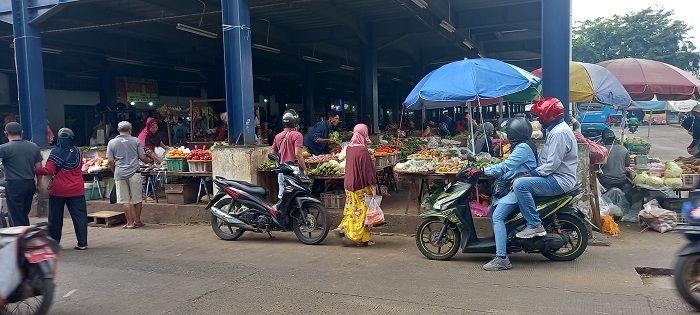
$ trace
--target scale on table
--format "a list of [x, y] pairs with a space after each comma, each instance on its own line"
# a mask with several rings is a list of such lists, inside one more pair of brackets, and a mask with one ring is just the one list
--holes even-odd
[[635, 158], [635, 168], [639, 170], [648, 170], [649, 168], [649, 159], [647, 155], [636, 155]]

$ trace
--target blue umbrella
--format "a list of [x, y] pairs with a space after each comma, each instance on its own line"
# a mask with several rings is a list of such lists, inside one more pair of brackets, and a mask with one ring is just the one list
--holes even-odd
[[407, 109], [413, 110], [462, 106], [467, 102], [482, 99], [492, 99], [502, 97], [529, 89], [536, 89], [540, 83], [540, 78], [520, 68], [495, 59], [481, 58], [477, 59], [466, 59], [447, 64], [431, 72], [422, 79], [414, 88], [403, 103]]

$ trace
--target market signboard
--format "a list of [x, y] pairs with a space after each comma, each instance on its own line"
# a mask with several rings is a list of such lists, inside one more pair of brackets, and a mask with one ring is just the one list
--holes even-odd
[[119, 77], [117, 80], [117, 97], [119, 101], [128, 103], [133, 102], [155, 102], [159, 101], [158, 86], [158, 80], [128, 77]]

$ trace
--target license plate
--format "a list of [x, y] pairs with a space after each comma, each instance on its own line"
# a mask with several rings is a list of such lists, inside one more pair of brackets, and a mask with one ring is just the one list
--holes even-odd
[[30, 264], [34, 264], [45, 261], [55, 259], [56, 257], [55, 253], [51, 249], [45, 248], [35, 249], [29, 250], [25, 252], [25, 257]]

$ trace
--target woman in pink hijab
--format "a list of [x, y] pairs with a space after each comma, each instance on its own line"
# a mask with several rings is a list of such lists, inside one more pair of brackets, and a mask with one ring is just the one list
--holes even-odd
[[344, 182], [344, 186], [346, 194], [346, 201], [342, 220], [339, 226], [336, 230], [341, 238], [346, 239], [353, 242], [359, 246], [366, 246], [375, 244], [370, 239], [370, 233], [369, 228], [365, 226], [365, 220], [368, 210], [368, 208], [364, 201], [364, 197], [368, 195], [376, 196], [377, 179], [375, 166], [369, 153], [367, 146], [371, 143], [368, 133], [368, 127], [363, 124], [359, 124], [354, 127], [352, 139], [346, 150], [346, 161]]
[[143, 129], [139, 134], [138, 138], [145, 150], [148, 156], [152, 159], [159, 163], [162, 162], [161, 158], [155, 154], [155, 147], [161, 147], [167, 151], [168, 147], [164, 144], [158, 132], [159, 127], [156, 119], [152, 117], [149, 117], [146, 122], [146, 125]]

